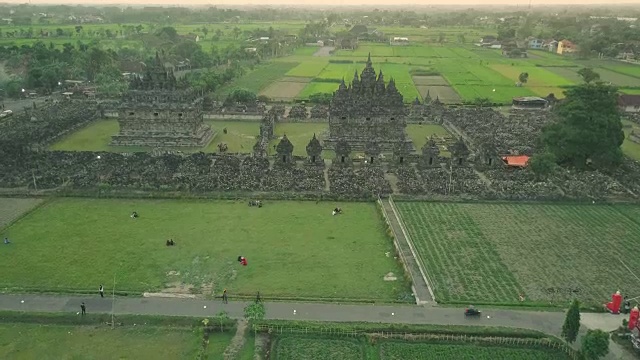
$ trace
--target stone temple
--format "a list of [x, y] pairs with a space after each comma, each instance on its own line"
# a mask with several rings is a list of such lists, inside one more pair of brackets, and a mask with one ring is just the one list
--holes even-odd
[[122, 146], [181, 147], [203, 147], [208, 145], [214, 136], [212, 129], [203, 122], [203, 99], [198, 93], [192, 90], [183, 90], [177, 89], [177, 81], [172, 70], [167, 70], [160, 56], [157, 53], [154, 64], [148, 67], [143, 77], [134, 77], [130, 85], [129, 91], [124, 95], [118, 111], [118, 118], [120, 129], [119, 133], [113, 136], [111, 145]]
[[408, 149], [412, 149], [413, 145], [406, 135], [406, 111], [403, 101], [403, 97], [396, 88], [393, 77], [386, 86], [382, 70], [377, 76], [369, 55], [365, 68], [360, 75], [356, 72], [351, 83], [347, 86], [343, 80], [334, 94], [330, 104], [329, 115], [329, 137], [325, 143], [330, 147], [334, 147], [339, 140], [346, 141], [353, 150], [364, 150], [368, 143], [377, 143], [381, 150], [390, 151], [404, 145]]

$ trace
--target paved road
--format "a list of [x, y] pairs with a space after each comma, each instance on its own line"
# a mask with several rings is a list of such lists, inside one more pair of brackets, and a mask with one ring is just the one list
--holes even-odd
[[[558, 335], [565, 314], [557, 312], [537, 312], [502, 310], [486, 310], [481, 318], [465, 318], [461, 309], [413, 306], [409, 305], [353, 305], [310, 303], [291, 303], [275, 302], [265, 303], [267, 319], [297, 320], [374, 322], [420, 324], [463, 325], [480, 325], [528, 328]], [[114, 308], [115, 314], [131, 314], [205, 317], [212, 316], [222, 310], [227, 311], [231, 317], [242, 318], [244, 306], [248, 303], [231, 301], [227, 304], [223, 304], [219, 301], [195, 299], [122, 297], [115, 299]], [[112, 299], [107, 297], [91, 296], [23, 295], [11, 295], [0, 295], [0, 310], [40, 312], [76, 312], [80, 310], [80, 303], [84, 301], [87, 307], [87, 312], [102, 313], [112, 313]]]
[[[465, 318], [461, 309], [410, 305], [361, 305], [339, 304], [266, 302], [266, 318], [271, 319], [319, 321], [424, 324], [498, 326], [526, 328], [559, 336], [565, 313], [559, 312], [547, 312], [489, 309], [483, 310], [483, 317]], [[88, 313], [112, 313], [112, 308], [115, 314], [157, 315], [203, 317], [211, 317], [224, 309], [233, 318], [243, 318], [243, 310], [247, 302], [230, 301], [227, 305], [218, 300], [122, 297], [113, 299], [108, 297], [90, 296], [31, 295], [9, 294], [0, 294], [0, 310], [39, 312], [62, 312], [75, 313], [80, 311], [80, 303], [85, 302]], [[596, 327], [611, 331], [610, 327], [620, 323], [623, 317], [604, 314], [586, 314], [581, 333], [585, 332], [585, 326]], [[606, 359], [631, 359], [630, 354], [625, 353], [619, 346], [611, 342], [611, 352]]]

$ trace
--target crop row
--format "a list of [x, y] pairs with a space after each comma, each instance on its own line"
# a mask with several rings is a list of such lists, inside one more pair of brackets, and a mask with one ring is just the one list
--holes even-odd
[[525, 360], [563, 360], [569, 358], [564, 352], [542, 349], [512, 348], [507, 347], [485, 346], [466, 344], [440, 344], [418, 343], [394, 342], [385, 342], [380, 345], [380, 355], [381, 360], [431, 359], [454, 360], [510, 360], [514, 359]]
[[640, 235], [640, 225], [632, 220], [640, 215], [640, 209], [633, 207], [566, 205], [494, 204], [437, 204], [436, 203], [398, 203], [403, 218], [427, 272], [434, 283], [436, 297], [445, 301], [479, 301], [513, 303], [522, 292], [529, 301], [563, 303], [574, 297], [591, 304], [599, 304], [606, 300], [613, 291], [621, 290], [626, 294], [640, 293], [640, 285], [629, 271], [640, 266], [640, 260], [628, 251]]
[[271, 356], [272, 359], [279, 360], [306, 360], [329, 359], [356, 360], [361, 360], [364, 358], [362, 345], [358, 340], [344, 339], [336, 339], [316, 337], [292, 336], [281, 336], [276, 339]]

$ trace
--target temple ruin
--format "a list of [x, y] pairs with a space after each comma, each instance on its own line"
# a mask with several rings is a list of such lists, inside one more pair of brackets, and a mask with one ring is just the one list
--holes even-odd
[[332, 98], [329, 111], [329, 137], [325, 143], [331, 148], [335, 147], [339, 140], [346, 141], [353, 150], [364, 150], [369, 143], [376, 143], [382, 151], [390, 151], [397, 148], [396, 143], [403, 143], [408, 149], [412, 149], [413, 145], [405, 133], [406, 125], [406, 109], [403, 102], [403, 98], [395, 86], [395, 82], [392, 77], [386, 85], [381, 70], [377, 77], [369, 55], [365, 68], [360, 75], [356, 72], [351, 83], [347, 86], [343, 80]]
[[129, 91], [124, 95], [118, 110], [118, 117], [120, 132], [112, 137], [111, 145], [120, 146], [180, 147], [206, 147], [214, 136], [212, 129], [203, 122], [203, 99], [196, 91], [178, 89], [176, 77], [171, 69], [166, 69], [160, 56], [156, 52], [156, 58], [154, 64], [148, 67], [143, 77], [134, 77], [131, 82]]

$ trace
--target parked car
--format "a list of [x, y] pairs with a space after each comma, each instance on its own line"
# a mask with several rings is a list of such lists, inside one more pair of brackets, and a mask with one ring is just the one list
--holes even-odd
[[12, 110], [6, 110], [1, 113], [0, 114], [0, 118], [4, 118], [12, 115], [13, 114]]

